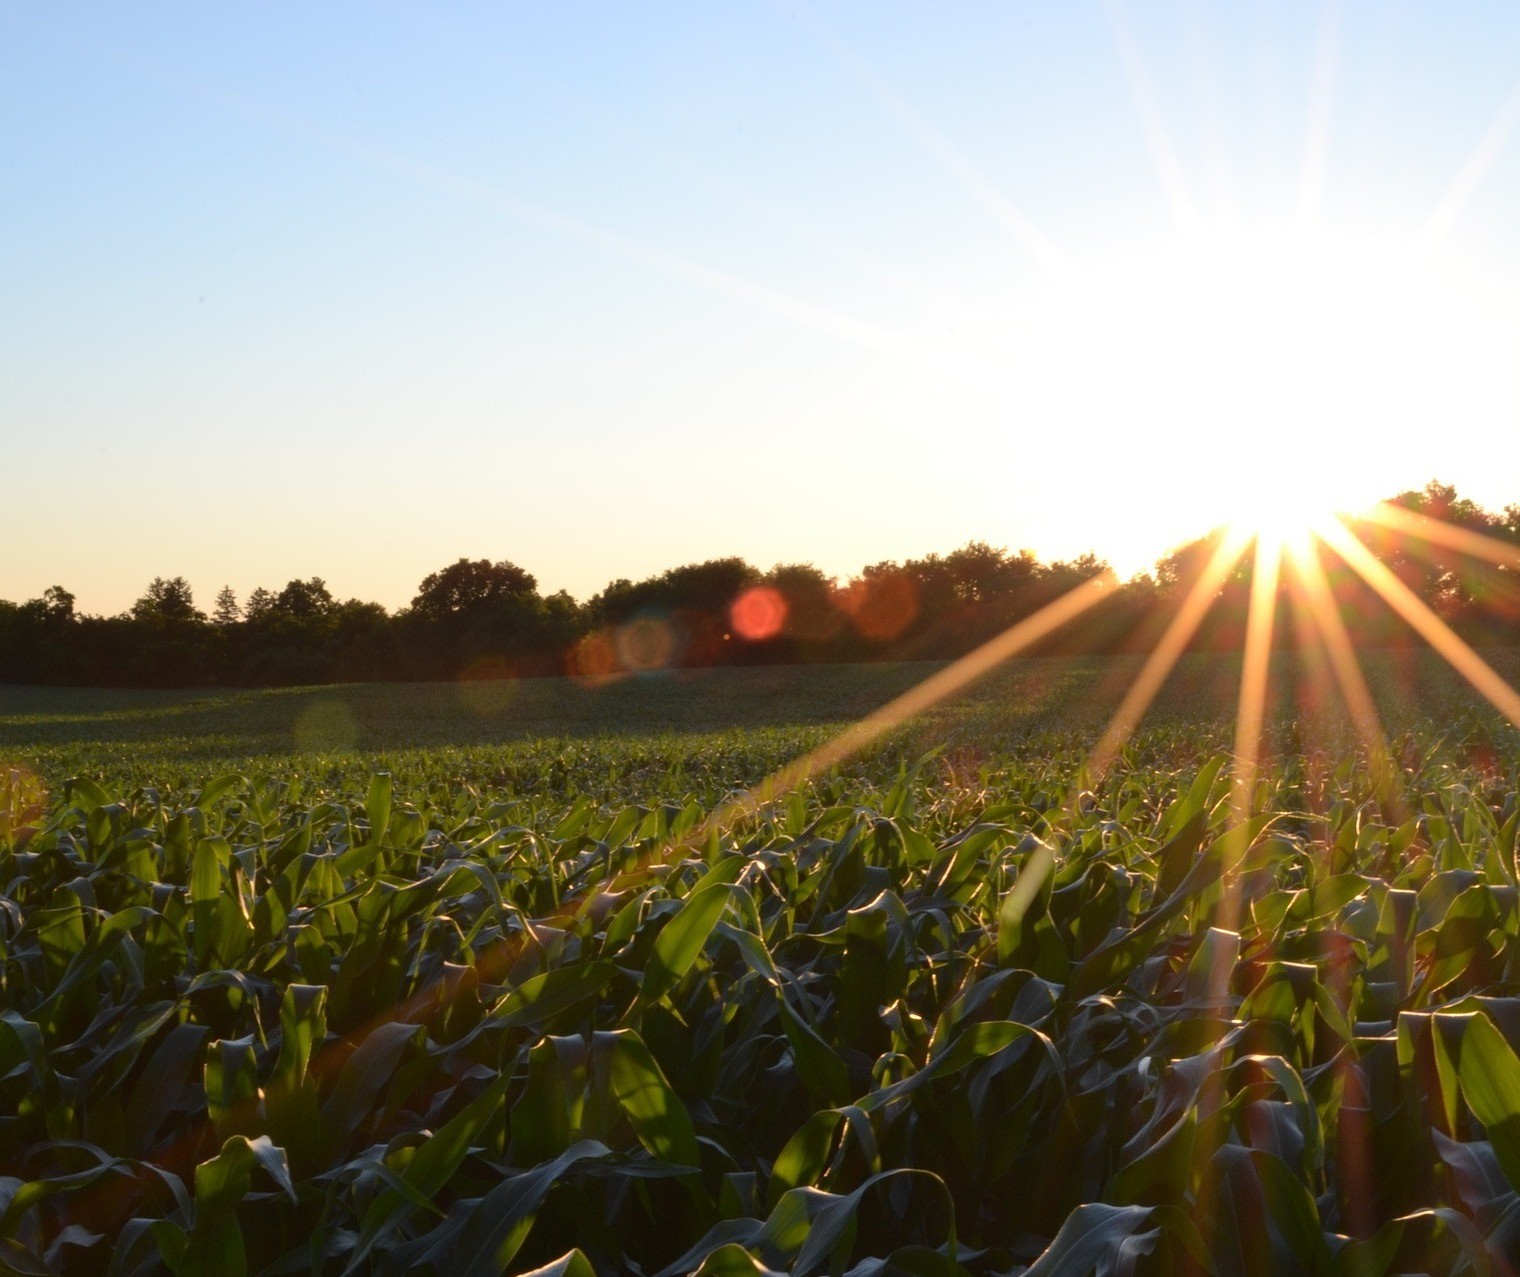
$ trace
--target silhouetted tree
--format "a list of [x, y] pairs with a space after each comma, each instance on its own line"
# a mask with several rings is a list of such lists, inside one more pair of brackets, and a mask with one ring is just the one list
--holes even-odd
[[338, 608], [338, 603], [322, 578], [314, 576], [305, 580], [291, 580], [274, 599], [271, 608], [274, 614], [299, 621], [309, 621], [332, 614]]
[[587, 609], [595, 623], [615, 625], [625, 623], [641, 613], [685, 611], [715, 617], [725, 616], [740, 591], [759, 580], [760, 573], [741, 558], [730, 557], [679, 566], [638, 582], [621, 578], [612, 582], [588, 603]]
[[419, 677], [496, 678], [522, 674], [559, 672], [562, 655], [583, 632], [579, 605], [563, 591], [546, 599], [538, 594], [536, 577], [512, 562], [462, 559], [424, 578], [410, 608], [399, 620], [405, 666]]
[[71, 621], [75, 619], [76, 596], [61, 586], [54, 585], [47, 588], [41, 598], [45, 614], [54, 621]]
[[794, 656], [815, 651], [837, 635], [844, 623], [834, 580], [810, 563], [776, 564], [762, 576], [760, 583], [777, 591], [786, 605], [782, 633], [791, 641], [790, 654]]
[[140, 622], [157, 625], [204, 621], [205, 617], [194, 605], [191, 587], [183, 577], [178, 576], [168, 579], [155, 577], [145, 592], [132, 606], [131, 615]]
[[966, 604], [984, 604], [1015, 595], [1033, 581], [1041, 566], [1032, 552], [1024, 549], [1013, 555], [1003, 548], [993, 547], [982, 541], [973, 541], [947, 555], [943, 561], [959, 602]]
[[214, 681], [215, 671], [206, 637], [206, 615], [195, 607], [191, 586], [182, 576], [170, 578], [155, 577], [141, 597], [133, 604], [129, 614], [130, 624], [124, 634], [132, 636], [120, 668], [129, 682], [159, 686], [188, 686]]
[[760, 663], [838, 658], [832, 644], [846, 623], [834, 581], [810, 563], [778, 564], [738, 591], [725, 614], [716, 618], [724, 623], [726, 659]]
[[230, 585], [224, 585], [218, 593], [211, 619], [216, 625], [224, 627], [234, 624], [242, 618], [242, 611], [237, 602], [236, 596]]
[[538, 583], [533, 575], [509, 561], [470, 560], [463, 557], [447, 567], [424, 578], [412, 603], [412, 611], [422, 618], [434, 620], [498, 603], [508, 599], [536, 595]]

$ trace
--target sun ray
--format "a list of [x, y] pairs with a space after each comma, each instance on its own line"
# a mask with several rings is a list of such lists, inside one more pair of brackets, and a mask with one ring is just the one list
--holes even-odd
[[1052, 276], [1061, 276], [1070, 266], [1065, 254], [1016, 204], [999, 190], [958, 147], [896, 91], [874, 68], [830, 32], [807, 7], [797, 4], [791, 6], [815, 40], [830, 52], [869, 97], [877, 103], [929, 157], [999, 222], [1042, 269]]
[[1453, 525], [1436, 518], [1386, 502], [1365, 511], [1360, 517], [1366, 520], [1417, 539], [1439, 544], [1476, 558], [1484, 559], [1499, 566], [1520, 570], [1520, 546]]
[[1119, 0], [1109, 0], [1105, 5], [1133, 100], [1140, 116], [1147, 147], [1151, 154], [1174, 223], [1180, 231], [1193, 231], [1200, 223], [1199, 214], [1156, 99], [1152, 80], [1135, 37]]
[[716, 811], [692, 837], [704, 837], [710, 832], [754, 811], [817, 774], [863, 750], [898, 725], [945, 699], [1085, 612], [1108, 596], [1116, 581], [1111, 571], [1088, 579], [1064, 595], [851, 725], [832, 739], [783, 767], [753, 788]]
[[901, 357], [922, 357], [926, 353], [917, 343], [874, 322], [845, 314], [736, 274], [704, 264], [669, 249], [533, 203], [487, 183], [460, 176], [407, 155], [367, 144], [352, 143], [324, 129], [316, 131], [332, 148], [390, 174], [447, 195], [463, 203], [486, 209], [614, 258], [641, 265], [737, 303], [779, 317], [797, 325], [872, 350]]
[[1292, 569], [1294, 587], [1302, 593], [1357, 733], [1364, 745], [1385, 809], [1402, 812], [1405, 804], [1394, 783], [1395, 772], [1378, 711], [1316, 549], [1309, 547], [1291, 547], [1286, 557]]
[[[889, 288], [901, 291], [917, 308], [958, 315], [964, 324], [985, 322], [985, 317], [968, 309], [963, 300], [912, 272], [901, 260], [870, 251], [859, 238], [828, 229], [816, 208], [777, 200], [755, 184], [728, 179], [688, 145], [678, 144], [623, 111], [606, 106], [585, 84], [544, 76], [534, 79], [533, 89], [652, 157], [681, 178], [695, 183], [806, 240], [808, 247], [851, 265], [860, 273]], [[429, 14], [413, 13], [413, 21], [427, 24], [433, 37], [455, 57], [468, 58], [500, 73], [507, 65], [502, 48], [458, 38], [455, 27], [432, 19]], [[1060, 258], [1060, 252], [1031, 225], [1030, 231]], [[511, 74], [521, 75], [524, 67], [511, 63]]]
[[1091, 782], [1095, 782], [1102, 777], [1115, 756], [1133, 732], [1214, 601], [1218, 590], [1243, 555], [1250, 541], [1250, 532], [1232, 528], [1220, 541], [1207, 564], [1195, 580], [1089, 756], [1086, 769]]
[[[1234, 932], [1238, 930], [1242, 885], [1236, 870], [1250, 848], [1249, 822], [1254, 803], [1282, 554], [1282, 542], [1272, 537], [1258, 537], [1256, 541], [1238, 705], [1230, 801], [1230, 823], [1218, 844], [1221, 857], [1221, 893], [1212, 930]], [[1226, 996], [1239, 952], [1220, 944], [1208, 969], [1205, 999], [1208, 1006], [1218, 1006]], [[1207, 1178], [1201, 1186], [1196, 1215], [1205, 1222], [1215, 1213], [1208, 1200], [1216, 1186]], [[1217, 1071], [1205, 1080], [1210, 1105], [1223, 1100], [1223, 1080]]]
[[[1292, 570], [1288, 580], [1296, 612], [1312, 631], [1305, 637], [1329, 662], [1339, 691], [1366, 750], [1375, 785], [1385, 812], [1401, 823], [1407, 816], [1407, 804], [1399, 791], [1378, 714], [1316, 548], [1312, 543], [1287, 547], [1285, 561]], [[1370, 1144], [1364, 1124], [1346, 1120], [1347, 1109], [1343, 1105], [1341, 1130], [1343, 1175], [1360, 1189], [1362, 1198], [1370, 1198]], [[1353, 991], [1349, 946], [1335, 945], [1330, 949], [1324, 984], [1337, 1005], [1344, 1008], [1352, 1005]], [[1349, 1095], [1358, 1093], [1360, 1073], [1343, 1052], [1332, 1065]], [[1324, 815], [1324, 807], [1317, 807], [1314, 814]], [[1363, 1224], [1360, 1236], [1372, 1231]]]
[[1509, 135], [1520, 118], [1520, 85], [1502, 103], [1480, 140], [1418, 234], [1416, 243], [1426, 248], [1436, 245], [1449, 234], [1474, 192], [1502, 153]]
[[1308, 124], [1295, 218], [1301, 223], [1313, 223], [1319, 214], [1328, 162], [1330, 129], [1336, 74], [1341, 12], [1338, 0], [1328, 0], [1322, 5], [1314, 59]]
[[[1231, 825], [1223, 841], [1223, 889], [1215, 925], [1230, 932], [1237, 929], [1241, 905], [1242, 884], [1236, 871], [1248, 851], [1265, 716], [1267, 690], [1282, 552], [1280, 541], [1258, 538], [1254, 563], [1237, 711], [1231, 793]], [[1209, 995], [1213, 1001], [1224, 995], [1231, 971], [1221, 962], [1210, 972]]]
[[[1286, 556], [1293, 570], [1294, 593], [1305, 600], [1357, 732], [1366, 749], [1373, 780], [1386, 814], [1400, 823], [1408, 816], [1408, 804], [1396, 781], [1399, 774], [1388, 749], [1380, 717], [1315, 544], [1291, 547]], [[1343, 1119], [1342, 1144], [1346, 1178], [1363, 1190], [1351, 1199], [1356, 1203], [1367, 1199], [1371, 1189], [1371, 1141], [1363, 1121]], [[1326, 977], [1327, 987], [1340, 1006], [1350, 1006], [1352, 995], [1349, 952], [1343, 947], [1334, 948]], [[1361, 1093], [1361, 1075], [1343, 1055], [1335, 1065], [1349, 1094]], [[1343, 1116], [1358, 1111], [1362, 1107], [1343, 1106]], [[1359, 1226], [1364, 1235], [1372, 1230], [1364, 1219]]]
[[[1188, 589], [1186, 597], [1137, 675], [1087, 759], [1067, 803], [1067, 822], [1074, 825], [1082, 786], [1100, 780], [1141, 719], [1214, 600], [1216, 591], [1242, 556], [1251, 539], [1251, 533], [1232, 529], [1222, 538], [1205, 567]], [[1013, 886], [1003, 914], [1015, 925], [1023, 916], [1055, 863], [1054, 847], [1042, 842], [1030, 853]]]
[[1385, 565], [1376, 559], [1363, 543], [1342, 524], [1324, 526], [1319, 534], [1403, 619], [1423, 637], [1481, 694], [1513, 724], [1520, 728], [1520, 695]]
[[1286, 563], [1295, 548], [1286, 546], [1284, 553], [1285, 568], [1283, 581], [1288, 615], [1293, 635], [1293, 648], [1298, 663], [1293, 666], [1291, 678], [1295, 709], [1306, 725], [1316, 721], [1323, 708], [1335, 701], [1339, 694], [1332, 675], [1325, 644], [1309, 609], [1308, 602], [1300, 583], [1286, 572]]

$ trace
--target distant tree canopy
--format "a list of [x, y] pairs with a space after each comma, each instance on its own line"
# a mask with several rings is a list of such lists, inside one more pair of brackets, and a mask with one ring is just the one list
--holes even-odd
[[[183, 577], [155, 577], [129, 610], [112, 618], [78, 613], [74, 595], [58, 584], [22, 604], [0, 601], [0, 682], [104, 685], [275, 685], [332, 681], [494, 678], [567, 672], [591, 681], [675, 666], [751, 662], [948, 658], [962, 654], [1108, 568], [1092, 554], [1052, 563], [975, 540], [947, 554], [873, 563], [841, 583], [808, 563], [779, 564], [764, 572], [737, 556], [680, 565], [640, 580], [615, 579], [583, 605], [563, 592], [544, 596], [533, 574], [509, 560], [460, 559], [422, 578], [410, 606], [392, 614], [377, 603], [337, 598], [320, 576], [252, 590], [241, 606], [230, 587], [222, 587], [208, 619]], [[1520, 643], [1520, 570], [1458, 553], [1434, 539], [1365, 521], [1352, 529], [1410, 590], [1471, 642]], [[1042, 650], [1105, 652], [1148, 650], [1214, 554], [1223, 533], [1216, 531], [1162, 557], [1153, 571], [1116, 586], [1080, 623], [1047, 641]], [[1520, 548], [1520, 503], [1492, 514], [1442, 483], [1394, 496], [1390, 505]], [[1413, 634], [1351, 569], [1327, 553], [1320, 560], [1354, 641], [1362, 645], [1410, 643]], [[1242, 642], [1253, 568], [1248, 554], [1217, 584], [1213, 608], [1191, 641], [1196, 648], [1231, 648]]]
[[590, 619], [596, 624], [619, 624], [628, 622], [641, 612], [683, 610], [718, 615], [724, 613], [741, 591], [759, 580], [760, 572], [740, 558], [730, 557], [676, 567], [636, 583], [623, 579], [613, 581], [586, 604]]
[[156, 626], [174, 625], [204, 620], [204, 613], [195, 608], [191, 588], [182, 576], [169, 579], [155, 577], [143, 595], [133, 604], [131, 614], [137, 621]]
[[234, 623], [242, 618], [243, 612], [237, 601], [235, 593], [230, 586], [223, 586], [217, 596], [214, 610], [211, 619], [217, 626], [226, 626]]
[[[1513, 570], [1493, 567], [1447, 547], [1415, 536], [1396, 536], [1380, 526], [1362, 529], [1363, 536], [1395, 574], [1444, 619], [1457, 624], [1479, 622], [1487, 612], [1512, 610], [1519, 580]], [[1489, 513], [1470, 500], [1459, 496], [1451, 486], [1432, 481], [1423, 490], [1402, 492], [1389, 503], [1440, 521], [1452, 527], [1520, 545], [1520, 505], [1510, 504], [1500, 516]]]
[[509, 561], [470, 560], [462, 557], [453, 564], [424, 578], [411, 605], [412, 611], [419, 617], [434, 620], [471, 612], [516, 598], [533, 597], [537, 592], [537, 581], [533, 575]]

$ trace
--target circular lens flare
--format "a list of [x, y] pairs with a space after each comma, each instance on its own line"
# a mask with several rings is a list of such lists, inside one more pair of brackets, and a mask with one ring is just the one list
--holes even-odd
[[761, 641], [773, 638], [780, 634], [786, 622], [788, 609], [786, 601], [779, 591], [767, 586], [756, 586], [747, 590], [734, 601], [730, 611], [730, 619], [734, 630], [747, 641]]

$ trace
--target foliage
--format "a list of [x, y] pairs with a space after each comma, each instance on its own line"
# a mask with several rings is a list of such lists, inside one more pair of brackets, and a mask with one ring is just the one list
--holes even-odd
[[[393, 615], [376, 603], [336, 599], [320, 576], [251, 591], [242, 609], [229, 587], [220, 592], [210, 621], [196, 608], [184, 578], [156, 578], [130, 612], [114, 618], [77, 614], [71, 593], [57, 585], [21, 605], [0, 601], [0, 682], [108, 686], [281, 686], [351, 681], [490, 680], [568, 673], [593, 680], [661, 669], [759, 664], [952, 658], [964, 654], [1108, 568], [1092, 554], [1054, 562], [974, 541], [946, 555], [872, 564], [842, 585], [809, 563], [778, 564], [765, 573], [736, 556], [682, 565], [639, 581], [617, 579], [583, 605], [562, 591], [544, 596], [532, 574], [512, 562], [462, 559], [424, 577], [410, 606]], [[1520, 644], [1520, 571], [1469, 558], [1413, 535], [1366, 522], [1353, 529], [1407, 586], [1470, 643]], [[1155, 571], [1113, 588], [1080, 622], [1044, 640], [1041, 652], [1111, 654], [1147, 651], [1221, 539], [1218, 530], [1163, 557]], [[1323, 564], [1353, 643], [1363, 648], [1415, 645], [1415, 632], [1350, 568], [1326, 553]], [[1492, 515], [1436, 481], [1392, 503], [1443, 520], [1458, 529], [1520, 544], [1520, 506]], [[1239, 651], [1253, 576], [1249, 554], [1229, 574], [1189, 644], [1194, 651]]]
[[[177, 576], [169, 580], [156, 576], [143, 595], [132, 605], [132, 618], [151, 626], [162, 627], [205, 620], [204, 614], [195, 608], [191, 588], [183, 577]], [[72, 595], [69, 600], [72, 606]]]
[[537, 581], [533, 575], [509, 561], [470, 560], [461, 558], [453, 564], [424, 578], [411, 605], [413, 613], [431, 620], [473, 611], [499, 603], [516, 596], [536, 595]]
[[[1519, 1238], [1520, 895], [1515, 876], [1519, 737], [1476, 716], [1398, 730], [1398, 791], [1384, 792], [1354, 752], [1302, 750], [1299, 722], [1278, 720], [1256, 795], [1259, 813], [1237, 837], [1228, 766], [1212, 726], [1159, 723], [1131, 743], [1103, 783], [1082, 788], [1083, 734], [1013, 733], [975, 708], [934, 730], [944, 747], [926, 755], [919, 728], [728, 828], [703, 824], [738, 782], [754, 782], [800, 743], [758, 731], [648, 745], [595, 739], [398, 755], [393, 769], [356, 754], [216, 774], [92, 745], [49, 804], [21, 770], [1, 771], [0, 909], [0, 1259], [18, 1272], [787, 1272], [1036, 1274], [1504, 1271]], [[1055, 870], [1028, 898], [1013, 889], [1052, 853]], [[1232, 891], [1244, 905], [1228, 930], [1219, 904]]]

